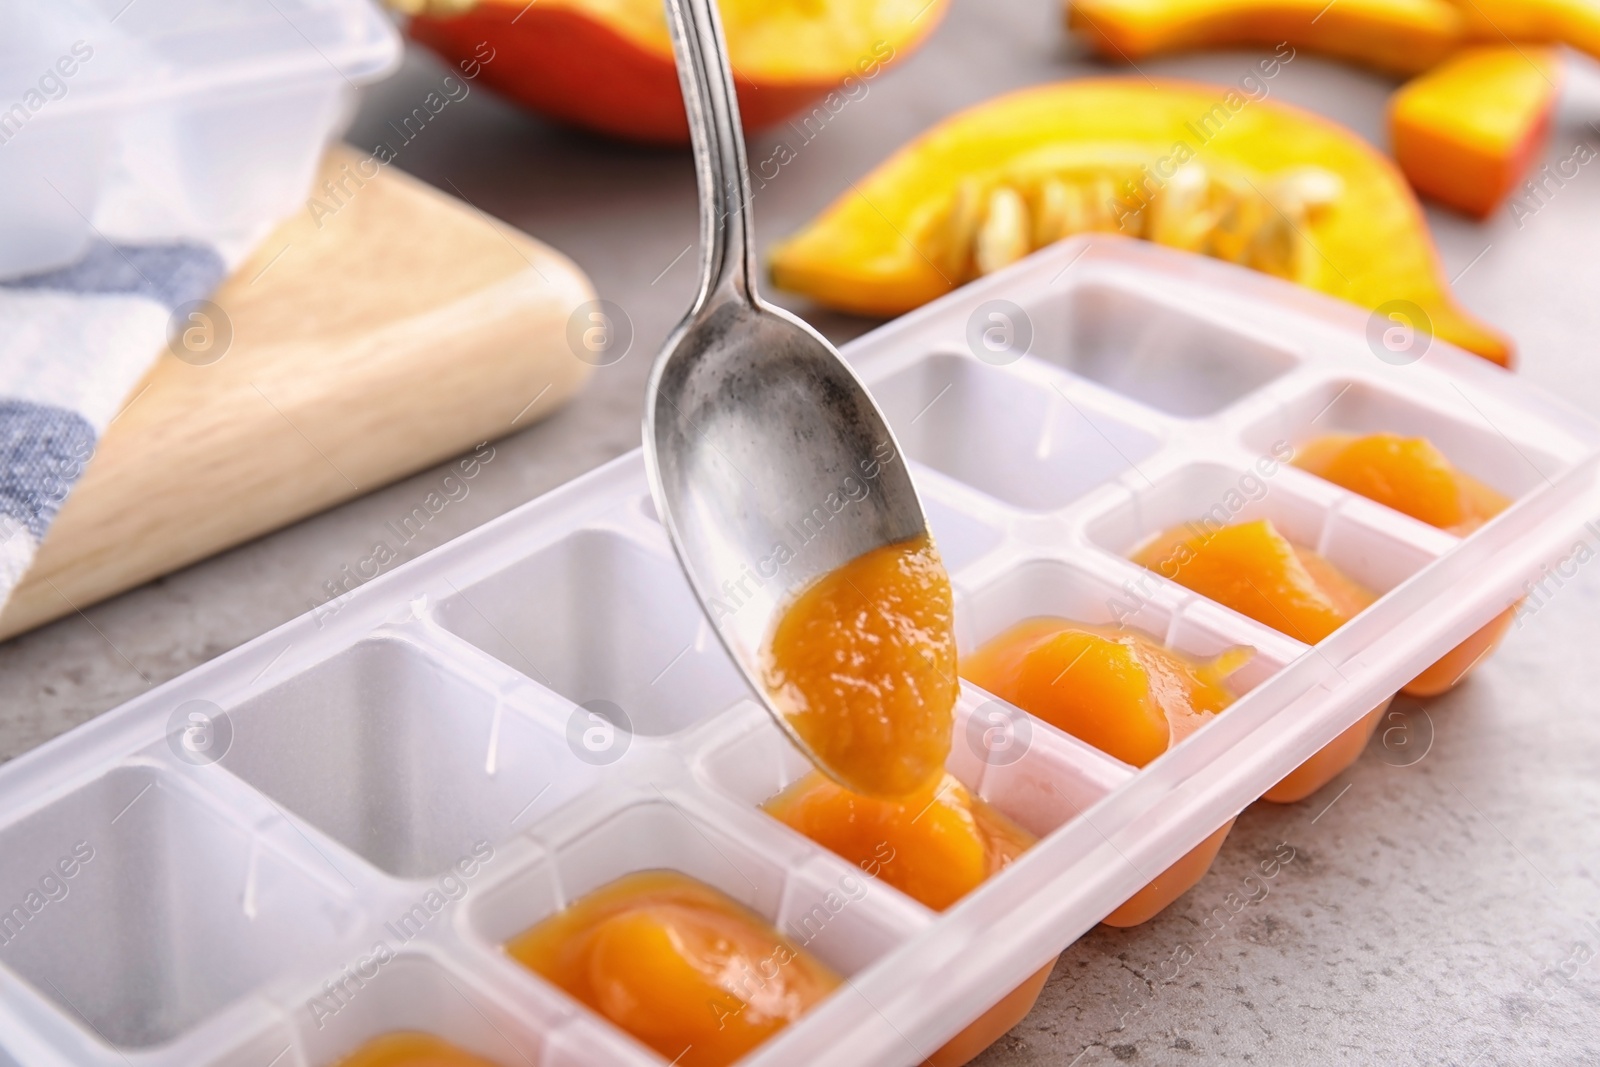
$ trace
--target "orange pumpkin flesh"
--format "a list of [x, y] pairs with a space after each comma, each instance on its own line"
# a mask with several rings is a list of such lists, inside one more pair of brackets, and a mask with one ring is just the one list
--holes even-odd
[[1509, 46], [1468, 49], [1396, 92], [1390, 107], [1391, 139], [1396, 160], [1414, 188], [1423, 195], [1478, 219], [1489, 217], [1533, 165], [1547, 139], [1561, 79], [1560, 59], [1549, 50]]
[[[947, 118], [857, 181], [803, 230], [772, 248], [770, 265], [775, 284], [839, 310], [882, 317], [901, 314], [952, 290], [971, 276], [950, 253], [965, 255], [974, 234], [955, 220], [978, 218], [966, 199], [1003, 196], [1044, 218], [1033, 186], [1100, 178], [1105, 190], [1089, 198], [1100, 209], [1140, 203], [1154, 176], [1189, 164], [1259, 191], [1311, 171], [1326, 177], [1339, 191], [1305, 223], [1283, 233], [1295, 239], [1297, 269], [1272, 272], [1372, 310], [1401, 299], [1422, 308], [1434, 335], [1505, 366], [1513, 361], [1510, 341], [1472, 317], [1454, 301], [1419, 206], [1402, 173], [1361, 139], [1327, 120], [1270, 99], [1251, 102], [1228, 88], [1167, 80], [1104, 78], [1033, 87], [1003, 96]], [[1147, 212], [1138, 211], [1139, 224], [1123, 231], [1183, 248], [1144, 223]], [[1068, 225], [1068, 235], [1095, 230]], [[1264, 217], [1280, 221], [1282, 208]]]

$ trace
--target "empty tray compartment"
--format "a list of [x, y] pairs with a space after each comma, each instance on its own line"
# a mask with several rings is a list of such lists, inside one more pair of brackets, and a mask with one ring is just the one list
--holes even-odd
[[128, 765], [112, 770], [0, 833], [0, 961], [33, 985], [38, 992], [120, 1049], [142, 1049], [168, 1042], [291, 967], [320, 958], [350, 937], [355, 915], [307, 875], [212, 810], [211, 805], [168, 774], [151, 767]]
[[873, 390], [905, 451], [912, 458], [1001, 501], [1026, 510], [1045, 511], [1059, 508], [1123, 473], [1158, 450], [1158, 436], [1091, 407], [1052, 384], [1033, 380], [1012, 367], [995, 367], [968, 356], [941, 353], [928, 356], [876, 385]]
[[1297, 360], [1292, 352], [1250, 333], [1114, 284], [1095, 282], [1073, 287], [1065, 311], [1065, 341], [1058, 352], [1053, 346], [1034, 345], [1034, 355], [1163, 412], [1182, 417], [1210, 416], [1295, 367]]
[[445, 628], [579, 705], [603, 700], [620, 708], [638, 735], [662, 735], [679, 731], [729, 706], [748, 693], [746, 684], [709, 625], [677, 563], [668, 555], [652, 552], [633, 539], [608, 529], [581, 530], [440, 602], [437, 618]]
[[505, 698], [480, 688], [427, 652], [399, 638], [374, 638], [359, 644], [230, 711], [235, 736], [220, 764], [277, 803], [384, 871], [402, 878], [425, 878], [444, 872], [483, 842], [498, 843], [526, 829], [539, 816], [583, 789], [599, 771], [573, 758], [563, 735], [514, 709]]

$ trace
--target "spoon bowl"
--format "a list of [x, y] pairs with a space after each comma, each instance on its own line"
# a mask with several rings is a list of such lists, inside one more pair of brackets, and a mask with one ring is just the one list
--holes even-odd
[[781, 610], [813, 580], [876, 548], [926, 535], [926, 518], [893, 434], [869, 392], [833, 346], [804, 321], [759, 299], [751, 257], [750, 190], [731, 74], [713, 0], [666, 0], [695, 153], [701, 200], [701, 278], [697, 298], [653, 365], [644, 408], [644, 454], [656, 508], [693, 588], [719, 637], [769, 711], [802, 749], [806, 749], [765, 689], [761, 659], [763, 644]]

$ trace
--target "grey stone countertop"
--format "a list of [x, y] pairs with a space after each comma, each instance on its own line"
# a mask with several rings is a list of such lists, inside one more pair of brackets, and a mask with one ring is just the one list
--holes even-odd
[[[1128, 1063], [1600, 1064], [1600, 713], [1600, 566], [1586, 566], [1512, 633], [1499, 654], [1458, 691], [1411, 714], [1432, 741], [1422, 761], [1401, 768], [1373, 753], [1307, 802], [1245, 810], [1209, 876], [1167, 912], [1137, 930], [1095, 929], [1067, 950], [1033, 1014], [978, 1061], [984, 1067]], [[693, 175], [688, 153], [624, 147], [555, 129], [474, 87], [398, 153], [398, 165], [567, 252], [632, 319], [636, 343], [564, 411], [505, 440], [476, 482], [405, 549], [413, 557], [635, 446], [647, 363], [691, 296], [697, 235]], [[405, 513], [437, 484], [443, 469], [406, 480], [0, 646], [0, 759], [8, 759], [306, 610], [341, 565], [361, 556], [391, 517]], [[1065, 38], [1054, 0], [959, 0], [924, 49], [873, 81], [766, 183], [756, 200], [760, 246], [796, 228], [900, 143], [948, 113], [1013, 88], [1092, 73], [1140, 74], [1086, 61]], [[1442, 255], [1464, 303], [1520, 341], [1523, 376], [1591, 410], [1599, 408], [1600, 168], [1586, 167], [1520, 221], [1504, 210], [1483, 226], [1429, 210]], [[1302, 53], [1269, 84], [1272, 97], [1327, 113], [1380, 145], [1390, 81]], [[400, 73], [367, 94], [349, 140], [370, 148], [447, 73], [429, 56], [412, 51]], [[1600, 79], [1579, 72], [1548, 152], [1553, 164], [1581, 142], [1600, 146]], [[1219, 53], [1142, 64], [1141, 72], [1236, 84], [1258, 57]], [[1224, 902], [1281, 842], [1295, 853], [1262, 897], [1233, 914]], [[790, 303], [839, 342], [874, 325]], [[753, 160], [801, 138], [780, 128], [753, 140]]]

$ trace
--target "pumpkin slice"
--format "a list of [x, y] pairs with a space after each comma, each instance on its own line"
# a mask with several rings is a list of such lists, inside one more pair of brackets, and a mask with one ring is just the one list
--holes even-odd
[[1562, 76], [1560, 59], [1553, 50], [1507, 45], [1467, 49], [1433, 70], [1411, 81], [1395, 94], [1389, 111], [1394, 156], [1417, 192], [1473, 216], [1485, 219], [1502, 203], [1541, 152], [1546, 142]]
[[1349, 131], [1304, 111], [1222, 88], [1182, 82], [1093, 79], [1039, 87], [1005, 96], [951, 117], [897, 153], [771, 254], [775, 283], [841, 310], [880, 316], [901, 314], [1050, 241], [1082, 232], [1119, 232], [1249, 265], [1372, 309], [1399, 299], [1421, 307], [1435, 335], [1504, 365], [1512, 359], [1510, 341], [1455, 306], [1418, 205], [1395, 166]]
[[[654, 143], [688, 143], [688, 129], [662, 0], [482, 0], [455, 14], [462, 0], [409, 0], [424, 10], [411, 19], [408, 34], [453, 64], [470, 64], [486, 84], [526, 107], [565, 123], [632, 140]], [[723, 0], [720, 9], [745, 128], [760, 129], [818, 105], [798, 122], [824, 125], [892, 61], [912, 51], [940, 20], [949, 0]]]
[[1133, 61], [1161, 54], [1208, 48], [1286, 45], [1354, 62], [1390, 73], [1412, 74], [1428, 69], [1449, 54], [1463, 39], [1466, 23], [1463, 13], [1448, 0], [1239, 0], [1067, 0], [1067, 26], [1100, 53], [1115, 60]]
[[1469, 40], [1501, 46], [1509, 41], [1551, 44], [1563, 43], [1600, 58], [1600, 9], [1590, 0], [1452, 0], [1462, 15]]

